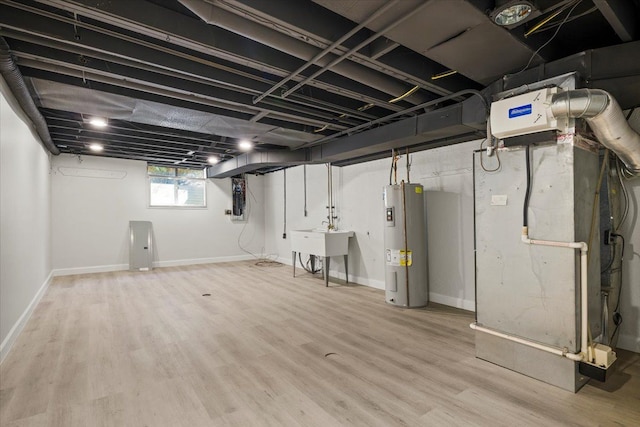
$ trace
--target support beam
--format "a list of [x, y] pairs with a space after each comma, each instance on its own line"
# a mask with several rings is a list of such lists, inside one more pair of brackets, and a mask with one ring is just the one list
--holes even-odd
[[370, 58], [376, 60], [398, 47], [399, 43], [394, 42], [386, 37], [382, 37], [375, 40], [368, 46]]
[[639, 11], [634, 7], [634, 3], [629, 0], [593, 0], [593, 2], [623, 42], [630, 42], [636, 38], [638, 27], [638, 16]]

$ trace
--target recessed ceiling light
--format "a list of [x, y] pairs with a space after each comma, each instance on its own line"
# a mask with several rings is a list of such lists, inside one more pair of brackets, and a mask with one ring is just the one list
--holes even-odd
[[103, 145], [97, 143], [93, 143], [89, 145], [89, 149], [92, 151], [96, 152], [100, 152], [104, 149]]
[[217, 164], [219, 161], [219, 157], [215, 156], [209, 156], [207, 160], [208, 163], [211, 164]]
[[253, 144], [251, 141], [247, 140], [241, 140], [238, 145], [238, 148], [243, 151], [248, 151], [252, 149], [253, 148]]
[[90, 124], [96, 127], [100, 127], [100, 128], [108, 126], [107, 125], [107, 120], [103, 118], [98, 117], [94, 117], [89, 120], [89, 122]]
[[527, 18], [533, 10], [532, 4], [528, 1], [522, 1], [518, 0], [516, 1], [511, 1], [496, 8], [491, 14], [493, 21], [500, 26], [510, 26], [519, 23]]

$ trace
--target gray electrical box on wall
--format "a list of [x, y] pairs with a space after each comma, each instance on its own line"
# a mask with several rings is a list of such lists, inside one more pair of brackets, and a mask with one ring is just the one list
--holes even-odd
[[129, 269], [133, 271], [147, 271], [152, 269], [153, 254], [152, 222], [148, 221], [130, 221], [129, 225], [130, 231], [130, 264]]

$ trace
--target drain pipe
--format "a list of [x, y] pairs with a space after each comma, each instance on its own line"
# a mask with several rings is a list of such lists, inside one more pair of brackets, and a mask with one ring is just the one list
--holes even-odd
[[521, 239], [523, 243], [531, 245], [536, 245], [568, 248], [573, 250], [580, 249], [580, 288], [581, 300], [580, 304], [581, 308], [581, 348], [580, 353], [574, 356], [580, 356], [579, 360], [590, 360], [591, 358], [588, 352], [588, 289], [587, 284], [588, 270], [587, 266], [588, 246], [586, 242], [563, 242], [543, 240], [534, 239], [530, 239], [528, 233], [528, 227], [523, 227]]
[[551, 100], [550, 111], [555, 118], [565, 117], [586, 119], [600, 143], [614, 152], [620, 159], [631, 174], [640, 176], [640, 135], [630, 127], [617, 101], [607, 91], [596, 89], [578, 89], [554, 94]]
[[27, 115], [34, 125], [36, 131], [45, 147], [50, 152], [55, 155], [61, 154], [59, 150], [55, 145], [52, 140], [45, 120], [32, 99], [22, 76], [11, 55], [10, 49], [4, 38], [0, 37], [0, 72], [20, 106]]
[[328, 210], [328, 230], [332, 231], [336, 229], [334, 221], [336, 218], [334, 214], [333, 195], [332, 170], [332, 164], [327, 162], [328, 180], [327, 178], [328, 204], [327, 208]]

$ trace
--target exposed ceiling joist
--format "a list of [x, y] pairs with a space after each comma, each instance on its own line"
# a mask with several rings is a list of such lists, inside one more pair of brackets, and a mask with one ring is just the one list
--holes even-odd
[[623, 42], [628, 42], [634, 40], [637, 34], [638, 28], [638, 22], [639, 16], [633, 7], [633, 3], [628, 0], [593, 0], [594, 4], [606, 19]]

